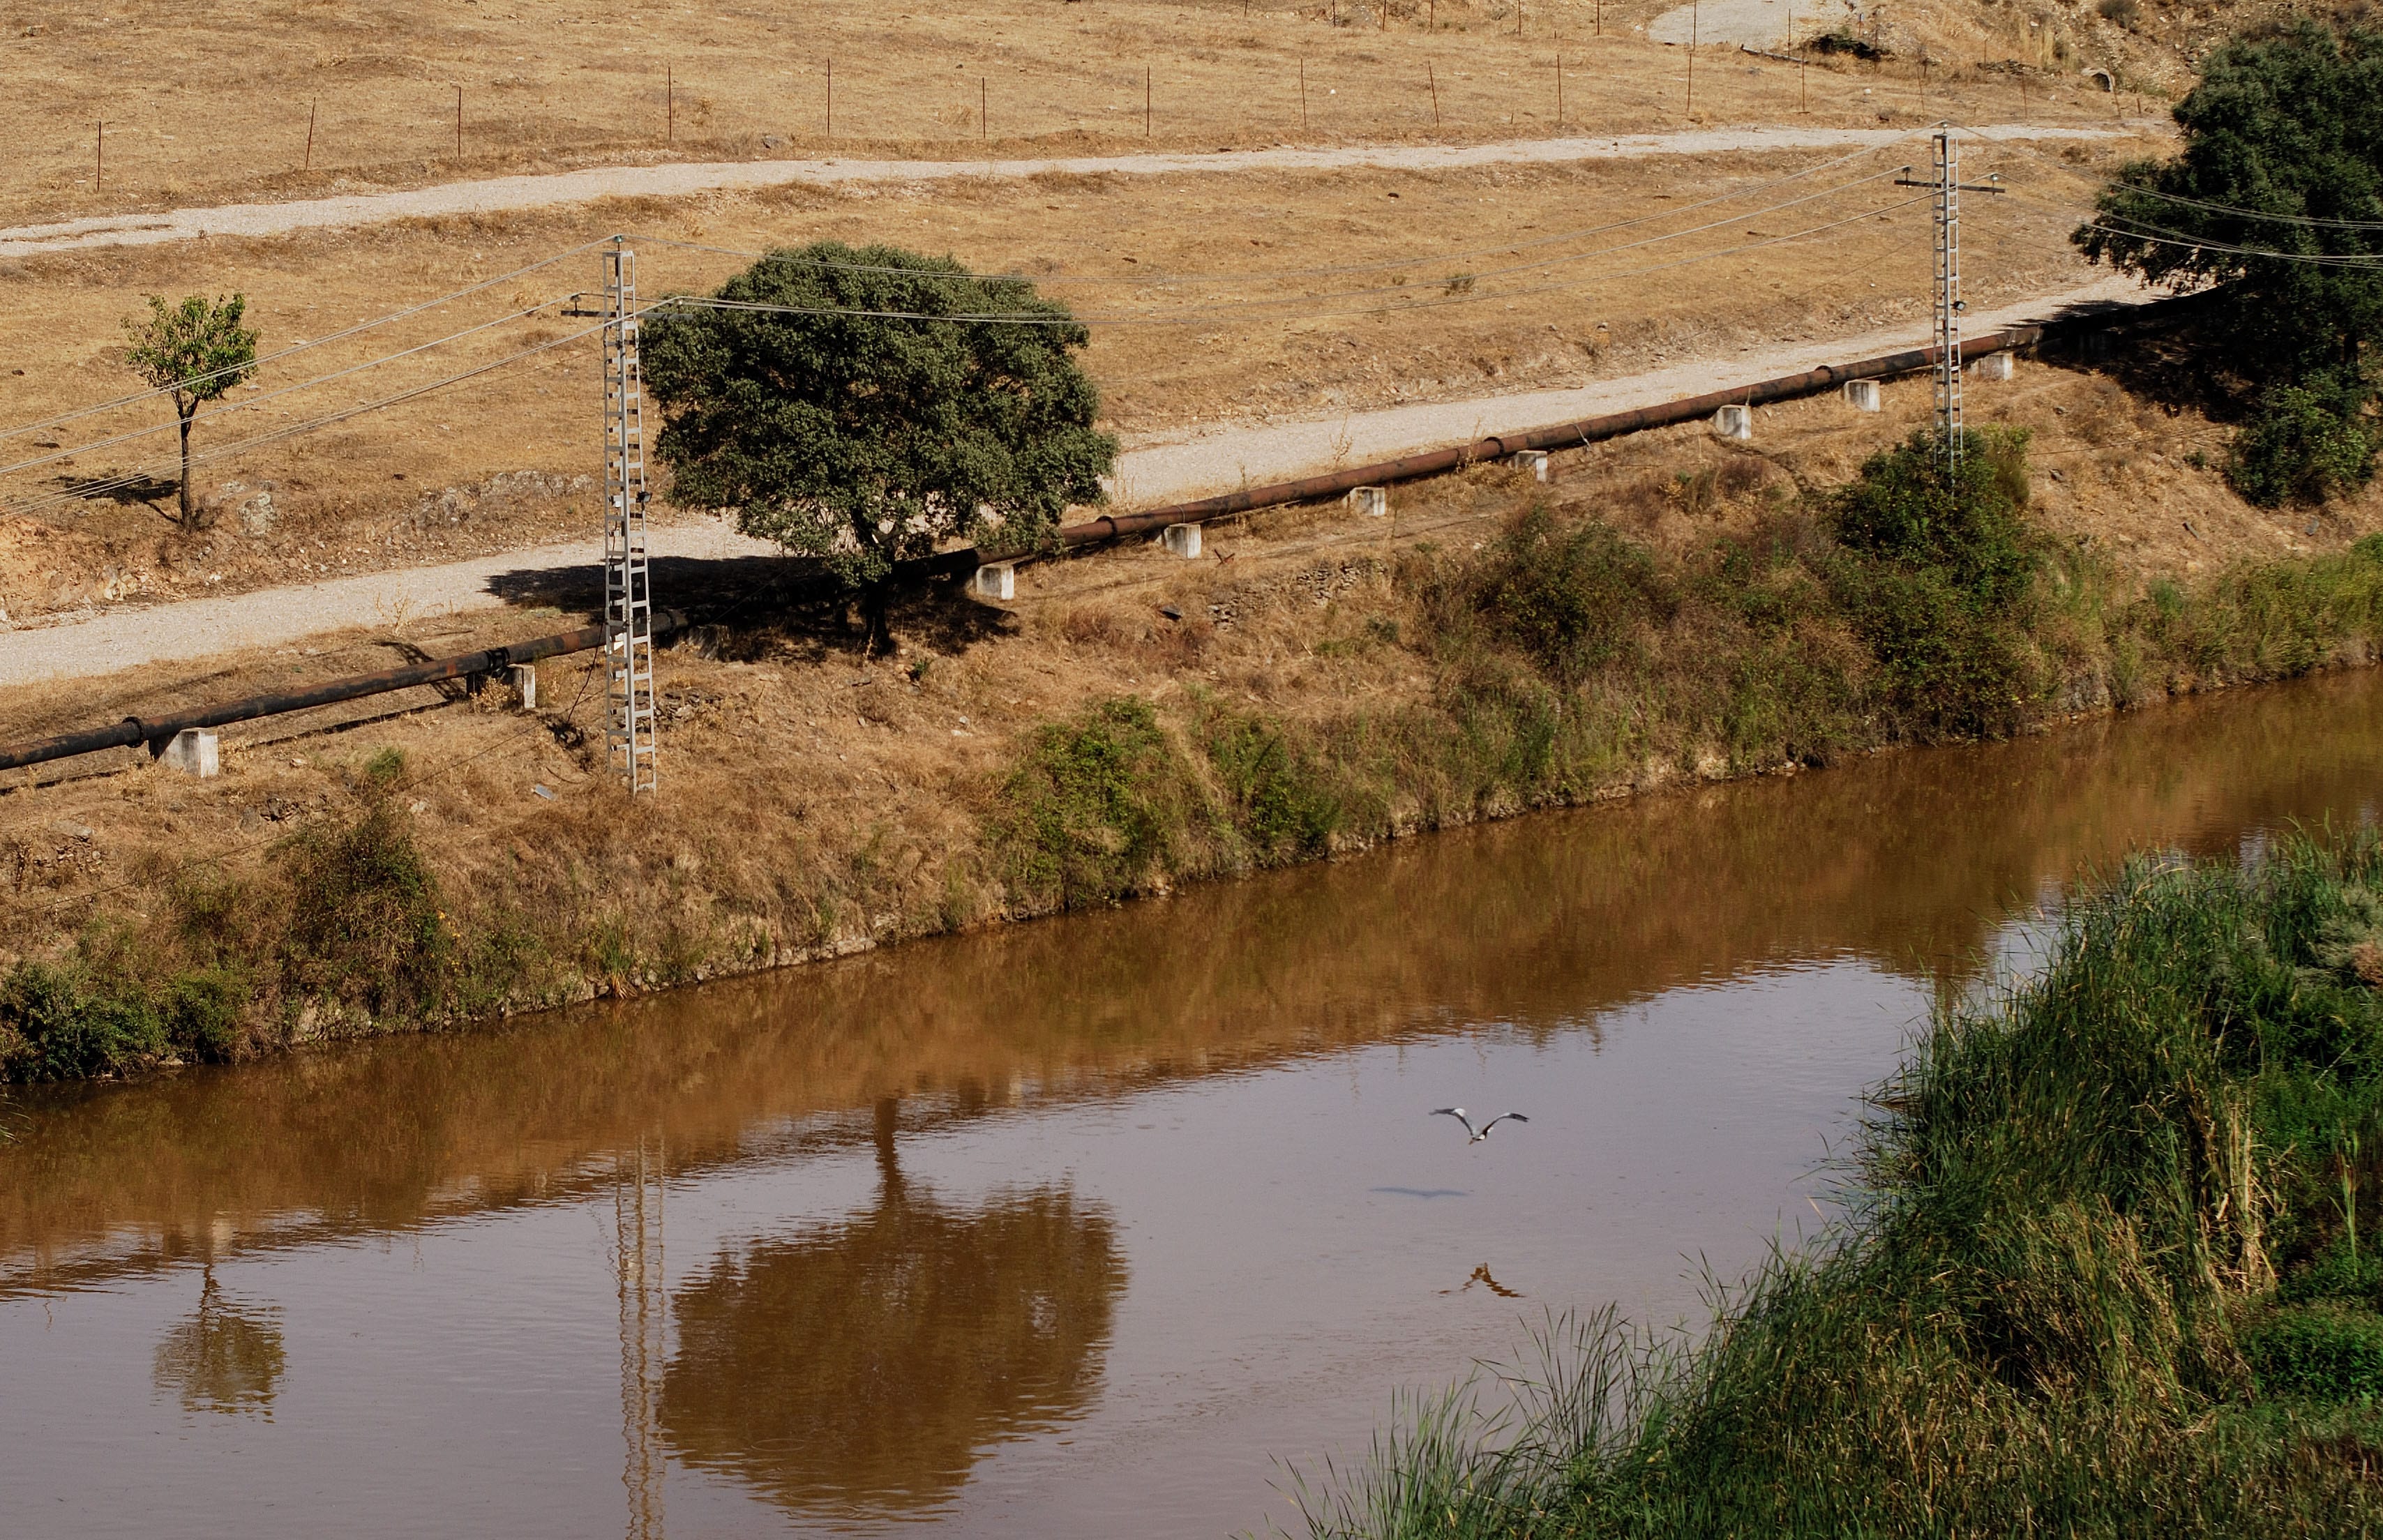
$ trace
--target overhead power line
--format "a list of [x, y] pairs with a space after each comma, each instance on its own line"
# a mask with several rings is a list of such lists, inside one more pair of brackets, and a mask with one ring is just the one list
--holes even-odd
[[[191, 455], [193, 467], [333, 425], [373, 412], [388, 409], [500, 369], [525, 359], [596, 334], [600, 326], [537, 342], [498, 359], [398, 392], [228, 444], [213, 446]], [[9, 511], [22, 513], [103, 496], [147, 481], [160, 470], [179, 466], [179, 459], [153, 461], [141, 470], [84, 483], [11, 505]]]
[[[251, 409], [288, 395], [314, 388], [353, 375], [452, 343], [480, 332], [534, 314], [557, 302], [560, 296], [421, 344], [266, 391], [209, 415], [217, 416], [233, 410]], [[68, 447], [33, 458], [0, 466], [0, 476], [66, 461], [80, 455], [177, 429], [179, 422], [168, 421]]]
[[529, 265], [403, 309], [262, 355], [249, 364], [193, 376], [175, 386], [157, 388], [117, 398], [37, 422], [0, 429], [0, 440], [54, 427], [82, 417], [153, 400], [195, 384], [203, 384], [246, 368], [256, 367], [435, 309], [523, 277], [604, 243], [602, 239], [574, 246]]

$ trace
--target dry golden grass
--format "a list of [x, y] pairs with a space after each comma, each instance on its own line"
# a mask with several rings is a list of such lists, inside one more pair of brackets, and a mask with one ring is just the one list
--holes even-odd
[[[691, 955], [833, 952], [982, 918], [997, 906], [997, 885], [973, 864], [981, 818], [1031, 728], [1122, 691], [1164, 703], [1197, 691], [1285, 720], [1319, 722], [1426, 703], [1437, 686], [1429, 665], [1405, 647], [1379, 645], [1379, 622], [1399, 612], [1385, 574], [1401, 549], [1467, 550], [1532, 496], [1607, 518], [1635, 536], [1683, 552], [1747, 528], [1799, 486], [1831, 485], [1928, 416], [1926, 380], [1891, 385], [1884, 414], [1863, 415], [1827, 397], [1765, 409], [1752, 446], [1725, 445], [1689, 426], [1559, 454], [1545, 489], [1498, 465], [1396, 489], [1391, 520], [1352, 519], [1338, 505], [1275, 510], [1209, 526], [1204, 558], [1186, 563], [1142, 542], [1022, 572], [1019, 602], [1006, 613], [938, 590], [899, 614], [900, 664], [861, 659], [858, 633], [815, 607], [737, 633], [725, 659], [668, 651], [661, 668], [663, 793], [627, 806], [600, 759], [600, 690], [588, 655], [547, 664], [538, 717], [510, 711], [504, 692], [438, 707], [426, 691], [340, 708], [362, 724], [322, 733], [331, 712], [225, 730], [223, 776], [202, 783], [144, 765], [136, 754], [0, 778], [0, 950], [36, 954], [70, 933], [99, 901], [130, 908], [154, 902], [181, 873], [242, 873], [304, 819], [353, 807], [363, 763], [384, 747], [402, 750], [406, 767], [394, 793], [451, 893], [467, 904], [498, 897], [574, 935], [674, 936]], [[2299, 551], [2337, 549], [2383, 522], [2371, 501], [2311, 521], [2252, 510], [2185, 458], [2214, 431], [2195, 412], [2146, 408], [2102, 376], [2028, 363], [2013, 382], [1973, 391], [1974, 416], [2035, 427], [2036, 519], [2051, 535], [2105, 557], [2122, 598], [2150, 582]], [[0, 740], [387, 665], [398, 659], [385, 634], [358, 632], [204, 671], [155, 666], [117, 677], [99, 709], [76, 688], [13, 692], [0, 708]], [[549, 610], [450, 622], [398, 639], [439, 654], [561, 628]], [[1693, 753], [1684, 764], [1648, 766], [1648, 786], [1704, 763]]]
[[[671, 157], [702, 159], [816, 154], [930, 157], [1382, 139], [1474, 140], [1557, 129], [1556, 56], [1566, 56], [1562, 127], [1604, 134], [1710, 121], [1876, 121], [1880, 112], [1982, 122], [2019, 111], [2019, 62], [2035, 76], [2027, 105], [2036, 116], [2108, 117], [2116, 104], [2080, 79], [2082, 61], [2116, 65], [2129, 80], [2174, 83], [2183, 71], [2175, 47], [2063, 8], [1925, 4], [1898, 9], [1881, 32], [1897, 58], [1877, 68], [1808, 74], [1720, 45], [1701, 51], [1690, 115], [1685, 55], [1639, 35], [1669, 0], [1533, 0], [1520, 18], [1509, 0], [1394, 0], [1247, 4], [1228, 0], [985, 0], [899, 11], [860, 0], [665, 0], [602, 13], [552, 0], [469, 0], [374, 6], [349, 0], [117, 0], [105, 7], [52, 7], [12, 27], [12, 105], [29, 132], [0, 187], [0, 219], [15, 221]], [[1836, 8], [1813, 3], [1809, 31], [1833, 22]], [[95, 166], [95, 127], [106, 122], [105, 172]], [[834, 133], [826, 122], [833, 61]]]
[[[95, 251], [27, 258], [0, 269], [0, 426], [27, 424], [128, 393], [117, 324], [149, 292], [245, 292], [267, 352], [510, 272], [619, 229], [740, 251], [822, 238], [895, 242], [1037, 277], [1099, 325], [1086, 363], [1105, 391], [1105, 422], [1126, 437], [1591, 381], [1782, 339], [1829, 340], [1922, 314], [1929, 270], [1927, 210], [1886, 181], [1765, 215], [1764, 204], [1899, 163], [1882, 152], [1813, 181], [1571, 243], [1549, 238], [1766, 183], [1835, 155], [1754, 154], [1437, 173], [1048, 178], [821, 191], [785, 190], [179, 246]], [[187, 537], [141, 500], [56, 499], [66, 482], [171, 469], [170, 412], [153, 401], [0, 441], [0, 462], [63, 456], [0, 480], [0, 495], [30, 516], [0, 517], [0, 609], [18, 621], [89, 605], [214, 593], [519, 547], [593, 530], [597, 500], [584, 479], [601, 470], [596, 343], [581, 337], [463, 385], [200, 466], [197, 486], [230, 508], [269, 487], [278, 521], [266, 531], [230, 515]], [[199, 423], [201, 455], [584, 331], [558, 298], [599, 281], [590, 251], [455, 303], [275, 363]], [[2123, 141], [2068, 158], [2019, 147], [1971, 154], [1972, 171], [2000, 170], [2028, 195], [1976, 213], [1965, 232], [1970, 302], [1980, 307], [2082, 277], [2062, 239], [2088, 197], [2092, 166], [2133, 146]], [[736, 255], [646, 244], [643, 291], [710, 288], [744, 264]], [[1261, 274], [1412, 257], [1409, 268], [1290, 279], [1150, 285], [1140, 275]], [[284, 388], [494, 320], [463, 341], [286, 396]], [[1683, 266], [1667, 265], [1812, 228], [1869, 209], [1890, 211], [1846, 228]], [[1707, 232], [1500, 277], [1493, 272], [1710, 224]], [[1455, 272], [1484, 274], [1460, 303], [1445, 284]], [[76, 446], [142, 429], [153, 437], [86, 452]]]

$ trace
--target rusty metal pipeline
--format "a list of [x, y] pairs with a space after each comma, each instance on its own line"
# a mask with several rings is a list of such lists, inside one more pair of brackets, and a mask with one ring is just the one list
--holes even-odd
[[[303, 690], [258, 696], [159, 717], [130, 717], [109, 726], [0, 747], [0, 770], [117, 747], [144, 745], [154, 755], [183, 730], [212, 728], [249, 720], [303, 710], [416, 686], [493, 673], [510, 666], [604, 647], [607, 627], [597, 624], [536, 639], [332, 681]], [[658, 639], [685, 626], [685, 618], [676, 610], [656, 610], [652, 634]]]
[[[1636, 409], [1533, 429], [1325, 474], [1062, 526], [1055, 533], [1060, 548], [1089, 547], [1130, 536], [1259, 509], [1334, 498], [1360, 487], [1415, 480], [1524, 451], [1574, 448], [1636, 432], [1695, 421], [1731, 404], [1759, 405], [1825, 391], [1853, 380], [1897, 376], [1933, 367], [1937, 350], [1920, 348]], [[475, 674], [604, 645], [604, 628], [599, 624], [528, 642], [337, 681], [303, 691], [259, 696], [152, 720], [133, 716], [113, 726], [0, 747], [0, 770], [113, 747], [146, 745], [154, 753], [182, 730], [217, 726]], [[2204, 293], [2152, 302], [2122, 315], [2017, 326], [1964, 341], [1961, 361], [2033, 345], [2054, 330], [2139, 324], [2207, 301]], [[900, 576], [964, 575], [991, 561], [1029, 560], [1037, 552], [989, 556], [974, 547], [897, 564]], [[657, 638], [687, 623], [678, 611], [656, 611]]]
[[[1122, 536], [1267, 507], [1330, 499], [1360, 487], [1384, 485], [1432, 476], [1527, 450], [1574, 448], [1629, 434], [1700, 420], [1726, 404], [1761, 405], [1826, 391], [1857, 379], [1887, 377], [1933, 367], [1937, 350], [1925, 348], [1834, 365], [1650, 406], [1481, 439], [1475, 442], [1163, 507], [1117, 514], [1062, 527], [1057, 533], [1062, 548], [1093, 545]], [[2040, 341], [2044, 327], [2028, 324], [1963, 341], [1962, 362]]]

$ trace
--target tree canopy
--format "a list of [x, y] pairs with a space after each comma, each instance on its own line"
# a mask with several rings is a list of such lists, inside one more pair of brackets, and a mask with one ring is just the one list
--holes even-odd
[[150, 313], [126, 317], [123, 323], [130, 342], [125, 362], [155, 388], [169, 392], [176, 407], [180, 441], [179, 520], [186, 530], [201, 527], [191, 489], [191, 432], [200, 404], [219, 398], [253, 373], [258, 332], [243, 326], [245, 297], [237, 293], [211, 302], [204, 295], [191, 295], [172, 305], [159, 295], [146, 296]]
[[[1068, 506], [1104, 501], [1099, 478], [1114, 465], [1116, 439], [1094, 429], [1098, 390], [1072, 356], [1090, 341], [1083, 325], [1021, 278], [972, 277], [956, 262], [890, 247], [822, 242], [772, 252], [710, 297], [662, 309], [647, 322], [642, 347], [645, 383], [666, 419], [655, 453], [673, 472], [672, 499], [685, 506], [733, 508], [744, 532], [824, 560], [851, 587], [882, 590], [896, 561], [928, 554], [951, 536], [1027, 548], [1045, 542]], [[882, 603], [871, 628], [883, 641]]]
[[2183, 142], [2175, 157], [2125, 165], [2098, 201], [2096, 217], [2071, 236], [2088, 257], [2182, 290], [2228, 282], [2236, 298], [2222, 309], [2223, 324], [2246, 372], [2283, 372], [2294, 378], [2359, 367], [2364, 345], [2383, 319], [2383, 34], [2357, 29], [2338, 34], [2305, 19], [2274, 35], [2229, 41], [2204, 60], [2201, 80], [2173, 111]]

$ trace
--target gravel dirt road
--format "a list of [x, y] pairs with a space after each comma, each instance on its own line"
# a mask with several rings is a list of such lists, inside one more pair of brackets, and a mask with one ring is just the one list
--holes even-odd
[[[1569, 389], [1539, 390], [1290, 422], [1178, 441], [1134, 444], [1120, 457], [1114, 496], [1128, 508], [1193, 497], [1581, 417], [1648, 404], [1922, 344], [1925, 322], [1880, 330], [1831, 344], [1784, 343], [1719, 358], [1685, 359], [1660, 369]], [[104, 612], [87, 619], [0, 634], [0, 687], [66, 678], [93, 677], [166, 659], [198, 659], [227, 651], [287, 645], [303, 637], [360, 624], [390, 627], [505, 604], [499, 578], [593, 568], [601, 559], [601, 541], [593, 539], [512, 551], [450, 564], [338, 578], [306, 585]], [[2111, 278], [1969, 316], [1971, 335], [2080, 304], [2138, 302], [2151, 297], [2128, 279]], [[767, 554], [772, 548], [716, 523], [658, 528], [650, 541], [655, 557], [712, 560]]]
[[[1148, 176], [1378, 168], [1439, 170], [1479, 166], [1547, 164], [1731, 153], [1875, 147], [1919, 137], [1924, 130], [1744, 126], [1650, 135], [1516, 141], [1462, 146], [1393, 145], [1042, 159], [937, 161], [818, 159], [675, 164], [489, 179], [401, 191], [94, 217], [0, 229], [0, 256], [113, 246], [159, 244], [210, 236], [270, 237], [305, 229], [356, 227], [398, 220], [531, 210], [612, 198], [684, 196], [722, 190], [1031, 177], [1047, 174]], [[2118, 137], [2130, 129], [2008, 124], [1976, 128], [1972, 133], [1989, 140], [2088, 141]]]

